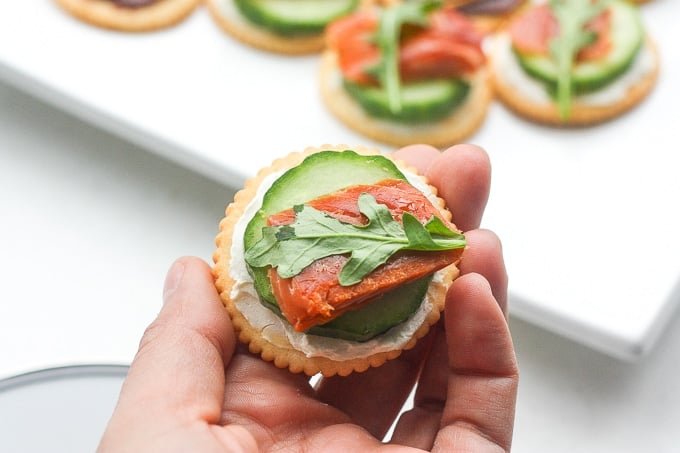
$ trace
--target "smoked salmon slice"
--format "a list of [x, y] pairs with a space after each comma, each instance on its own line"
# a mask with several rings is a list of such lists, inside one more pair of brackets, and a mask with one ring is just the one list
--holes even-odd
[[[481, 46], [483, 35], [478, 31], [470, 20], [454, 9], [443, 9], [430, 13], [428, 27], [408, 26], [402, 31], [399, 55], [400, 76], [406, 81], [413, 81], [429, 79], [436, 77], [458, 77], [474, 71], [485, 63], [486, 59]], [[376, 11], [370, 10], [356, 13], [335, 21], [327, 29], [327, 44], [337, 52], [339, 66], [346, 80], [365, 85], [376, 85], [378, 82], [370, 70], [380, 62], [380, 51], [375, 42], [374, 36], [379, 26], [379, 19]]]
[[[348, 257], [343, 255], [335, 255], [315, 261], [300, 273], [290, 278], [281, 278], [274, 268], [270, 269], [269, 275], [274, 295], [281, 311], [296, 331], [304, 331], [315, 325], [326, 323], [350, 309], [356, 309], [368, 303], [387, 291], [430, 274], [458, 261], [462, 253], [462, 248], [444, 251], [430, 252], [403, 251], [396, 254], [357, 284], [349, 286], [340, 286], [338, 276]], [[366, 219], [359, 211], [357, 199], [363, 192], [373, 196], [379, 204], [385, 204], [395, 220], [401, 223], [404, 212], [409, 212], [422, 223], [427, 222], [433, 215], [439, 217], [450, 229], [457, 231], [456, 227], [442, 216], [438, 209], [419, 191], [404, 180], [386, 179], [375, 184], [352, 186], [305, 203], [343, 222], [358, 225], [366, 223]], [[274, 226], [289, 224], [295, 220], [295, 212], [291, 209], [273, 215], [268, 218], [268, 224]]]

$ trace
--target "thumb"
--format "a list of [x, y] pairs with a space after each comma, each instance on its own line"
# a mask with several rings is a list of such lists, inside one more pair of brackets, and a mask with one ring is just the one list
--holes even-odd
[[164, 292], [164, 304], [157, 317], [145, 332], [122, 389], [119, 401], [107, 431], [115, 431], [117, 427], [127, 430], [153, 430], [153, 423], [160, 430], [168, 427], [167, 422], [175, 423], [201, 419], [213, 424], [219, 420], [224, 394], [224, 367], [231, 359], [235, 345], [235, 336], [230, 320], [215, 288], [209, 265], [197, 258], [186, 257], [176, 260], [167, 274]]

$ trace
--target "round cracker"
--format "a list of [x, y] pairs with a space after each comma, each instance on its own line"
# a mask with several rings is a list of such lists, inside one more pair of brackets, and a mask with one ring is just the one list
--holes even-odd
[[491, 73], [491, 79], [493, 87], [498, 99], [514, 112], [534, 122], [556, 126], [584, 126], [593, 125], [607, 121], [619, 116], [630, 110], [640, 103], [653, 89], [658, 78], [660, 64], [657, 47], [648, 36], [645, 41], [646, 50], [650, 52], [654, 61], [654, 68], [628, 89], [627, 93], [616, 102], [606, 105], [591, 105], [579, 102], [577, 97], [572, 103], [569, 118], [563, 120], [557, 106], [554, 102], [538, 102], [525, 96], [513, 85], [509, 83], [504, 76], [504, 72], [494, 64], [495, 60], [492, 56]]
[[342, 77], [338, 67], [336, 51], [328, 49], [323, 53], [318, 76], [321, 96], [326, 106], [333, 115], [350, 128], [376, 141], [396, 146], [404, 146], [415, 143], [426, 143], [438, 147], [446, 147], [462, 141], [471, 136], [483, 123], [492, 99], [492, 92], [486, 68], [481, 68], [470, 79], [471, 89], [466, 99], [448, 116], [434, 123], [411, 125], [372, 117], [347, 93], [342, 84]]
[[148, 6], [137, 8], [122, 7], [108, 0], [55, 0], [59, 5], [75, 17], [83, 21], [100, 27], [119, 31], [132, 32], [139, 32], [157, 30], [175, 25], [190, 15], [202, 0], [160, 0]]
[[[274, 161], [270, 166], [259, 171], [256, 176], [246, 182], [242, 190], [236, 193], [233, 202], [227, 207], [225, 216], [220, 223], [216, 242], [217, 248], [213, 255], [215, 284], [241, 341], [249, 345], [249, 350], [261, 356], [264, 360], [273, 362], [278, 368], [287, 368], [294, 373], [303, 372], [310, 376], [320, 373], [326, 376], [339, 375], [343, 376], [355, 372], [362, 372], [371, 367], [376, 367], [399, 356], [403, 351], [414, 347], [418, 340], [423, 337], [440, 318], [440, 313], [444, 309], [445, 295], [450, 284], [458, 275], [457, 263], [451, 265], [441, 271], [445, 278], [433, 282], [428, 289], [428, 295], [432, 303], [432, 309], [407, 343], [398, 349], [376, 353], [363, 358], [357, 358], [340, 361], [324, 357], [308, 357], [301, 351], [294, 348], [284, 335], [266, 339], [260, 331], [253, 327], [231, 299], [231, 292], [235, 282], [230, 274], [231, 250], [235, 225], [248, 205], [255, 196], [259, 186], [268, 175], [296, 166], [308, 155], [323, 150], [341, 151], [351, 149], [358, 153], [366, 155], [382, 154], [376, 149], [357, 147], [325, 145], [317, 148], [311, 147], [301, 152], [292, 153], [285, 157]], [[447, 220], [451, 220], [451, 214], [446, 208], [443, 200], [438, 198], [440, 211]], [[408, 167], [402, 162], [396, 162], [399, 167], [416, 174], [416, 169]], [[254, 299], [253, 303], [260, 304], [259, 300]]]

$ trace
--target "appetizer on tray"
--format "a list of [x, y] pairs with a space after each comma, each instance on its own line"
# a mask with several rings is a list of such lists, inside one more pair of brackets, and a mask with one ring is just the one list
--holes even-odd
[[492, 96], [482, 44], [483, 36], [469, 19], [452, 7], [443, 7], [440, 1], [426, 0], [405, 2], [358, 12], [335, 21], [327, 28], [327, 47], [322, 56], [319, 74], [321, 96], [329, 111], [350, 128], [374, 140], [398, 146], [419, 142], [440, 146], [445, 146], [464, 140], [476, 131], [485, 118]]

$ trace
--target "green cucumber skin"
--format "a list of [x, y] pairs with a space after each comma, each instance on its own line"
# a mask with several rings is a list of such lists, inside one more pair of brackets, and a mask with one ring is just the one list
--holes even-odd
[[418, 309], [426, 293], [432, 277], [425, 277], [386, 293], [378, 299], [360, 309], [348, 311], [328, 323], [308, 329], [307, 334], [338, 338], [351, 341], [363, 342], [387, 331], [392, 327], [405, 321]]
[[[584, 62], [575, 65], [572, 71], [572, 87], [577, 94], [583, 94], [599, 90], [611, 83], [628, 70], [644, 42], [644, 28], [635, 6], [620, 1], [616, 1], [611, 3], [612, 13], [612, 37], [613, 49], [607, 57], [601, 61]], [[555, 63], [549, 58], [544, 56], [528, 56], [515, 52], [520, 65], [527, 74], [547, 84], [549, 92], [555, 92], [557, 81], [557, 71]]]
[[427, 124], [435, 122], [449, 116], [466, 98], [470, 90], [470, 84], [462, 80], [448, 79], [439, 79], [401, 84], [402, 106], [401, 111], [393, 112], [390, 108], [386, 92], [378, 87], [358, 85], [343, 79], [343, 84], [346, 91], [370, 116], [396, 122], [408, 124]]
[[[286, 36], [299, 36], [320, 34], [331, 21], [355, 10], [358, 6], [360, 0], [234, 0], [235, 5], [243, 16], [253, 23], [279, 35]], [[298, 9], [302, 14], [298, 17], [294, 14], [288, 14], [288, 10], [294, 13]]]
[[[351, 185], [362, 184], [371, 184], [387, 178], [407, 180], [403, 174], [390, 159], [379, 155], [362, 155], [350, 150], [343, 151], [321, 151], [307, 156], [301, 164], [288, 170], [279, 177], [264, 195], [262, 206], [246, 226], [244, 237], [244, 245], [246, 250], [259, 240], [268, 216], [296, 205]], [[429, 285], [430, 277], [412, 283], [404, 290], [394, 293], [357, 310], [347, 312], [325, 325], [312, 328], [309, 333], [317, 335], [356, 341], [365, 341], [402, 322], [418, 308]], [[255, 288], [264, 306], [280, 315], [271, 287], [266, 268], [254, 268], [249, 266], [248, 269], [254, 281]]]

